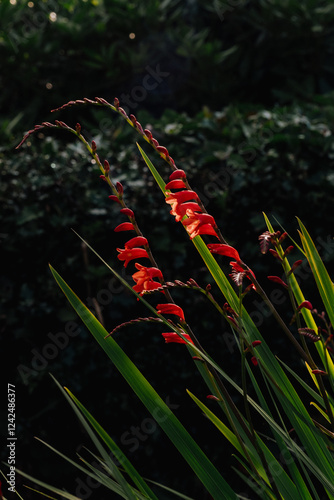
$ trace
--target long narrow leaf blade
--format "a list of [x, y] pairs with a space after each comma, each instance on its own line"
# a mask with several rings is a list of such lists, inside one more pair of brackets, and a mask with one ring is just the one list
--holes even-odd
[[165, 417], [157, 419], [159, 424], [178, 450], [183, 456], [204, 486], [214, 499], [220, 500], [221, 498], [234, 500], [238, 498], [231, 488], [172, 412], [142, 374], [115, 341], [112, 337], [105, 338], [108, 333], [95, 317], [76, 295], [56, 271], [51, 267], [53, 276], [70, 303], [96, 340], [109, 357], [141, 401], [153, 416], [159, 414]]

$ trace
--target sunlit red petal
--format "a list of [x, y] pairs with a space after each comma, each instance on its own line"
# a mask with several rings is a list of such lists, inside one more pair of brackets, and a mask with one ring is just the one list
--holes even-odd
[[[166, 343], [179, 343], [186, 344], [186, 341], [180, 337], [177, 333], [173, 332], [168, 332], [166, 333], [162, 333], [162, 335], [164, 338]], [[183, 335], [186, 339], [192, 343], [194, 343], [193, 342], [188, 334], [184, 333], [183, 334]]]
[[137, 246], [141, 246], [149, 244], [146, 238], [141, 236], [136, 236], [125, 243], [125, 248], [127, 249], [131, 249]]
[[128, 263], [132, 260], [139, 258], [148, 258], [148, 255], [145, 249], [140, 248], [126, 249], [119, 249], [117, 248], [118, 253], [119, 251], [118, 259], [122, 261], [124, 261], [124, 266], [127, 267]]
[[171, 181], [175, 179], [186, 178], [186, 174], [183, 169], [178, 169], [174, 171], [173, 171], [171, 175], [169, 176], [169, 180]]
[[238, 252], [231, 246], [224, 244], [209, 244], [208, 247], [211, 253], [213, 253], [225, 256], [236, 259], [238, 261], [240, 261], [240, 258]]
[[124, 231], [133, 230], [135, 229], [132, 223], [128, 222], [125, 222], [120, 224], [113, 230], [116, 232]]
[[159, 304], [156, 306], [158, 314], [172, 314], [178, 316], [181, 320], [185, 321], [184, 313], [181, 307], [180, 307], [175, 304], [171, 303], [166, 303], [168, 304]]
[[176, 189], [182, 189], [186, 188], [186, 187], [185, 183], [181, 180], [180, 179], [176, 179], [169, 182], [165, 185], [165, 190]]

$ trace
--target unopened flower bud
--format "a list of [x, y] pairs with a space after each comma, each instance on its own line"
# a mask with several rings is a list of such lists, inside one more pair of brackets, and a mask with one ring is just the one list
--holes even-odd
[[152, 138], [152, 132], [150, 130], [146, 129], [145, 128], [144, 132], [148, 139], [151, 140]]
[[116, 187], [116, 188], [119, 194], [122, 195], [123, 195], [124, 190], [123, 185], [119, 182], [117, 180]]
[[95, 141], [93, 140], [91, 144], [92, 152], [95, 153], [97, 149], [97, 146]]
[[80, 123], [77, 123], [75, 129], [77, 134], [80, 134], [81, 130], [81, 126]]
[[166, 148], [162, 146], [157, 146], [157, 148], [156, 148], [159, 153], [165, 155], [167, 158], [169, 155], [167, 148]]
[[105, 159], [104, 162], [104, 166], [105, 174], [109, 173], [110, 169], [110, 165], [108, 161], [108, 160]]
[[116, 96], [114, 99], [114, 105], [118, 111], [119, 108], [119, 100]]

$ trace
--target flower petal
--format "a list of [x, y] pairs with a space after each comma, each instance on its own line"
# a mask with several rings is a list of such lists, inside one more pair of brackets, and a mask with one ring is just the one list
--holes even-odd
[[208, 247], [211, 253], [213, 253], [229, 257], [234, 259], [238, 262], [240, 262], [240, 257], [237, 251], [231, 246], [224, 244], [209, 244]]
[[166, 303], [168, 304], [159, 304], [156, 306], [158, 314], [173, 314], [179, 317], [179, 319], [183, 321], [185, 320], [184, 313], [181, 307], [176, 305], [177, 304], [170, 303]]
[[113, 230], [116, 232], [124, 231], [133, 230], [135, 229], [132, 223], [128, 222], [125, 222], [120, 224]]

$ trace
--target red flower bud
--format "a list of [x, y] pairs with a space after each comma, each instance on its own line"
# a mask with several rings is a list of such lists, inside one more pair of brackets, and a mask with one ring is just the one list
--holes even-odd
[[287, 284], [280, 278], [276, 276], [267, 276], [267, 278], [271, 281], [279, 284], [288, 289], [289, 288]]
[[157, 146], [157, 148], [156, 148], [159, 153], [165, 155], [167, 158], [169, 155], [168, 151], [165, 147], [161, 146]]
[[149, 129], [145, 129], [144, 132], [148, 139], [151, 140], [152, 138], [152, 133]]
[[165, 190], [176, 189], [185, 189], [186, 187], [185, 183], [180, 179], [176, 179], [169, 182], [165, 185]]
[[157, 148], [159, 145], [158, 141], [156, 139], [152, 138], [151, 141], [153, 145]]
[[251, 359], [251, 363], [252, 362], [254, 366], [257, 366], [258, 365], [258, 361], [256, 357], [254, 355]]
[[328, 375], [328, 373], [322, 370], [316, 369], [311, 371], [313, 372], [311, 373], [318, 375]]
[[131, 209], [127, 208], [123, 208], [119, 211], [122, 213], [130, 217], [134, 217], [134, 213]]
[[293, 247], [292, 245], [288, 247], [285, 251], [283, 257], [285, 257], [290, 253], [292, 253], [290, 252], [294, 249], [294, 245]]
[[116, 232], [124, 231], [133, 230], [135, 229], [132, 223], [128, 222], [125, 222], [120, 224], [113, 230]]
[[75, 129], [78, 135], [79, 133], [80, 135], [81, 129], [81, 125], [78, 123], [77, 122]]
[[208, 399], [216, 401], [219, 401], [219, 398], [213, 395], [208, 395], [206, 396], [207, 398]]
[[135, 115], [131, 114], [130, 113], [129, 117], [133, 124], [135, 125], [137, 120], [136, 119]]
[[119, 194], [122, 195], [123, 195], [124, 190], [123, 185], [119, 182], [116, 183], [116, 188]]
[[95, 153], [97, 149], [97, 146], [95, 141], [93, 140], [91, 144], [91, 148], [93, 153]]
[[313, 309], [312, 305], [309, 301], [305, 300], [307, 301], [304, 301], [298, 306], [297, 311], [299, 311], [303, 308], [305, 308], [312, 311]]
[[175, 179], [186, 178], [186, 172], [185, 174], [184, 170], [178, 169], [176, 171], [175, 169], [169, 177], [170, 182], [171, 181]]
[[109, 173], [110, 169], [110, 165], [108, 161], [109, 160], [104, 160], [104, 169], [106, 174]]
[[111, 199], [111, 200], [116, 202], [120, 204], [121, 204], [120, 200], [119, 199], [116, 195], [109, 195], [109, 199]]
[[114, 105], [118, 111], [119, 108], [119, 100], [116, 96], [114, 99]]
[[288, 276], [292, 274], [295, 270], [298, 267], [302, 264], [302, 260], [297, 260], [292, 266], [288, 273]]

